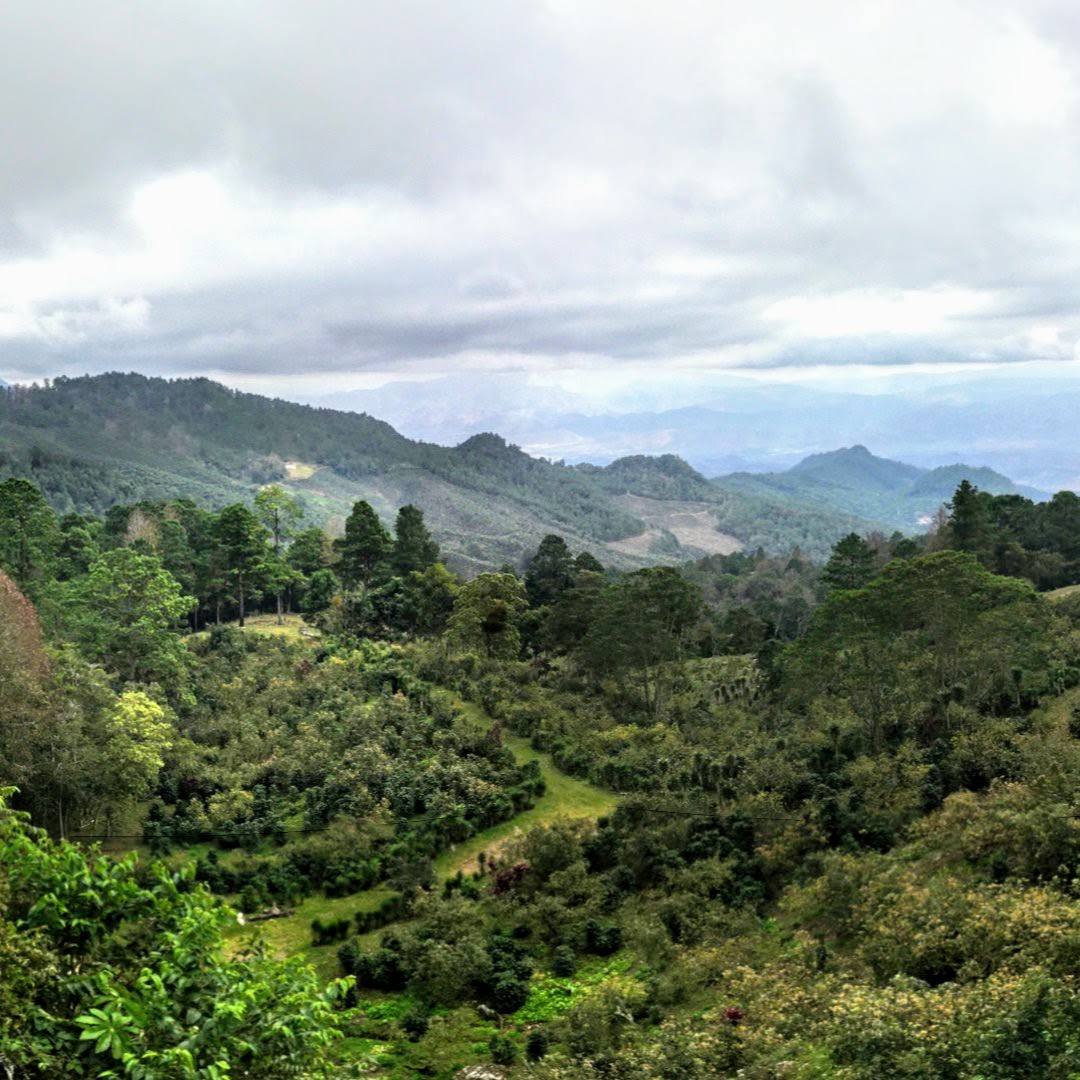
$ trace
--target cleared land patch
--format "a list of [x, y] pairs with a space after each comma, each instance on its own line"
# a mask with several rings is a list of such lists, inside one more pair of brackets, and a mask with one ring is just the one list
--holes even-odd
[[637, 536], [607, 543], [610, 549], [626, 554], [637, 555], [649, 555], [653, 545], [663, 543], [663, 530], [672, 534], [683, 548], [705, 554], [731, 554], [741, 549], [742, 545], [735, 537], [718, 531], [713, 507], [706, 502], [662, 500], [628, 494], [613, 499], [621, 508], [645, 521], [650, 528]]

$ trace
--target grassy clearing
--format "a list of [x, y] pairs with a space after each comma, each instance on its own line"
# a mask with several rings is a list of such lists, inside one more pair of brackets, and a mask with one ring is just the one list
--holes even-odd
[[558, 977], [545, 972], [535, 972], [531, 979], [530, 994], [526, 1004], [513, 1015], [512, 1019], [516, 1024], [546, 1022], [562, 1015], [598, 988], [615, 976], [628, 973], [634, 965], [634, 959], [629, 952], [624, 951], [611, 958], [592, 960], [581, 965], [572, 977]]
[[381, 885], [364, 892], [340, 898], [313, 896], [307, 898], [298, 905], [293, 916], [230, 928], [227, 934], [236, 950], [249, 941], [261, 939], [274, 955], [285, 957], [303, 953], [323, 978], [330, 979], [338, 974], [337, 944], [316, 947], [312, 945], [311, 922], [320, 917], [324, 922], [353, 916], [357, 912], [373, 910], [394, 893], [389, 887]]
[[[246, 617], [244, 631], [271, 637], [282, 637], [291, 642], [312, 644], [318, 641], [320, 637], [319, 632], [305, 622], [303, 616], [295, 613], [282, 615], [282, 624], [278, 624], [277, 615], [273, 613], [261, 613]], [[223, 624], [231, 629], [240, 629], [236, 621]], [[192, 636], [205, 636], [209, 631], [209, 627]]]
[[289, 481], [297, 481], [309, 479], [311, 477], [322, 468], [322, 466], [306, 463], [294, 461], [286, 461], [284, 465]]
[[514, 753], [520, 764], [532, 759], [539, 762], [546, 785], [546, 792], [531, 808], [508, 821], [492, 827], [453, 847], [435, 860], [435, 870], [440, 877], [452, 877], [459, 869], [468, 875], [477, 869], [477, 856], [482, 850], [494, 856], [512, 839], [535, 827], [546, 825], [560, 819], [595, 819], [613, 812], [617, 803], [614, 796], [587, 783], [568, 776], [556, 769], [548, 755], [535, 752], [526, 739], [504, 734], [504, 742]]
[[1080, 584], [1076, 584], [1063, 587], [1055, 590], [1051, 590], [1043, 594], [1048, 599], [1052, 601], [1057, 601], [1076, 594], [1080, 591]]

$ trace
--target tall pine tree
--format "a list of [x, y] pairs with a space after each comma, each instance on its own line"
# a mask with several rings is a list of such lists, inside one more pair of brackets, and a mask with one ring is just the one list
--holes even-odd
[[344, 537], [335, 542], [341, 558], [338, 568], [340, 579], [347, 587], [370, 586], [385, 575], [389, 558], [393, 547], [392, 539], [370, 504], [360, 499], [354, 505], [346, 521]]

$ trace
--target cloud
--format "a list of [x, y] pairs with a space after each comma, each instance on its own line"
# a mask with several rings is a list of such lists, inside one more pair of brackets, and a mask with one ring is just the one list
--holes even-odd
[[1065, 2], [878, 0], [874, 4], [679, 0], [674, 5], [556, 0], [412, 0], [396, 5], [266, 0], [168, 5], [45, 0], [4, 12], [0, 36], [0, 373], [17, 378], [122, 367], [166, 373], [280, 378], [296, 375], [505, 369], [684, 369], [1026, 361], [1036, 358], [1075, 362], [1080, 312], [1073, 285], [1080, 267], [1080, 147], [1076, 140], [1080, 22]]

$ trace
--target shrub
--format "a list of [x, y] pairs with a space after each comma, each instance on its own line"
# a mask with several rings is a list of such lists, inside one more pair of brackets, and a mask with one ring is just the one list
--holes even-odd
[[549, 1040], [545, 1031], [541, 1028], [534, 1028], [527, 1034], [525, 1045], [525, 1055], [527, 1060], [532, 1063], [538, 1062], [546, 1056], [549, 1046]]
[[489, 1049], [493, 1063], [503, 1066], [512, 1066], [517, 1061], [517, 1048], [511, 1037], [500, 1033], [492, 1037], [489, 1044]]
[[568, 945], [560, 945], [553, 950], [551, 961], [550, 970], [553, 975], [560, 977], [570, 977], [577, 968], [577, 957], [572, 947]]
[[507, 973], [502, 975], [495, 984], [492, 993], [494, 1005], [498, 1012], [504, 1015], [514, 1013], [524, 1005], [529, 995], [529, 987], [527, 982]]
[[608, 956], [618, 951], [622, 943], [621, 929], [615, 923], [605, 923], [598, 920], [589, 920], [585, 928], [585, 947], [587, 951], [599, 956]]
[[419, 1008], [414, 1008], [401, 1017], [399, 1023], [402, 1030], [411, 1041], [418, 1041], [427, 1033], [429, 1026], [429, 1018], [426, 1012]]

